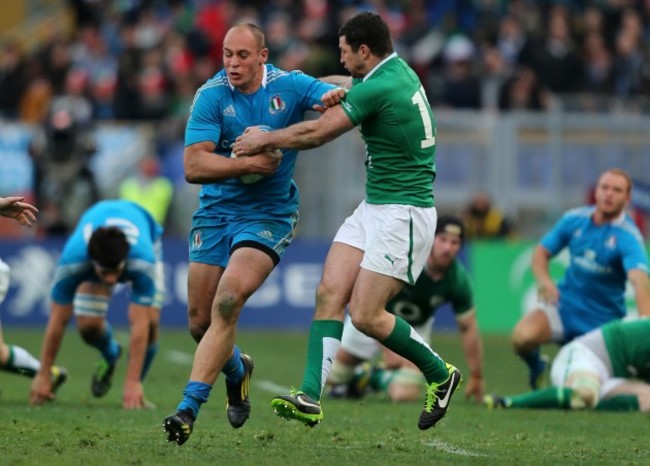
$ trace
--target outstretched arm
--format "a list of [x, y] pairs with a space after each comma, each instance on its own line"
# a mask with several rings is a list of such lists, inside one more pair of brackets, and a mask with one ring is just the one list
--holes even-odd
[[37, 220], [35, 215], [38, 211], [37, 207], [23, 201], [24, 197], [15, 197], [10, 197], [0, 198], [0, 215], [17, 220], [21, 225], [30, 226]]
[[320, 77], [319, 80], [324, 82], [338, 86], [349, 90], [352, 86], [352, 77], [343, 75], [329, 75], [331, 76]]
[[149, 306], [143, 306], [135, 303], [131, 303], [128, 312], [129, 316], [131, 339], [130, 337], [129, 358], [124, 388], [123, 399], [123, 407], [126, 409], [137, 409], [145, 407], [144, 389], [141, 379], [145, 356], [149, 339], [150, 323], [152, 313]]
[[457, 319], [461, 338], [461, 342], [466, 358], [470, 373], [465, 392], [466, 398], [474, 397], [477, 402], [481, 402], [485, 388], [484, 383], [482, 366], [483, 356], [482, 342], [479, 331], [475, 310], [471, 309], [468, 313], [463, 315]]
[[650, 285], [647, 272], [640, 269], [633, 269], [628, 272], [627, 276], [634, 289], [636, 304], [640, 316], [650, 317]]
[[353, 124], [340, 105], [336, 105], [327, 109], [318, 119], [301, 122], [279, 130], [264, 132], [254, 127], [248, 128], [236, 141], [233, 150], [237, 156], [254, 154], [277, 148], [288, 149], [308, 149], [318, 147], [332, 140], [353, 128]]
[[558, 302], [559, 297], [559, 293], [555, 284], [550, 275], [549, 268], [549, 264], [551, 255], [549, 251], [541, 245], [537, 245], [533, 253], [531, 268], [537, 283], [539, 299], [543, 302], [550, 304], [554, 304]]
[[40, 405], [49, 400], [53, 400], [55, 396], [52, 391], [51, 369], [58, 354], [65, 330], [67, 324], [72, 315], [72, 305], [52, 303], [51, 313], [43, 340], [41, 356], [41, 366], [39, 371], [34, 378], [32, 382], [30, 394], [30, 403], [33, 405]]

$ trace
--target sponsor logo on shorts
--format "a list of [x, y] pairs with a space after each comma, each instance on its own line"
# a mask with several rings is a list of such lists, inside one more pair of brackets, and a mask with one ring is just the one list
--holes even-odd
[[273, 240], [273, 234], [272, 232], [268, 230], [265, 230], [258, 233], [257, 232], [257, 236], [270, 241]]
[[202, 245], [202, 233], [199, 229], [199, 231], [197, 231], [193, 234], [192, 245], [193, 249], [199, 249]]

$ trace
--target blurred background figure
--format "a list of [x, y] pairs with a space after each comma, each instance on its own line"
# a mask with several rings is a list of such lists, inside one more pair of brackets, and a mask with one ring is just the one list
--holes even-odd
[[462, 215], [466, 230], [466, 235], [468, 239], [494, 239], [511, 237], [513, 233], [513, 228], [510, 221], [501, 210], [494, 206], [490, 195], [485, 190], [474, 194], [468, 205]]
[[63, 105], [52, 110], [47, 120], [38, 128], [29, 148], [33, 160], [36, 202], [41, 211], [41, 228], [49, 234], [60, 235], [68, 233], [76, 223], [83, 211], [98, 200], [99, 196], [94, 176], [89, 167], [89, 162], [96, 149], [94, 141], [89, 131], [78, 123], [72, 107]]
[[121, 199], [133, 201], [147, 210], [159, 224], [164, 226], [173, 197], [174, 188], [172, 182], [166, 177], [161, 174], [160, 162], [155, 154], [148, 154], [142, 158], [139, 164], [137, 173], [124, 179], [119, 188], [119, 196]]

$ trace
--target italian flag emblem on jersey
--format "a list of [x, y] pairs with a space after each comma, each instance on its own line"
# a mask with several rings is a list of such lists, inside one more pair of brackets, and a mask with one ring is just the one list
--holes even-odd
[[270, 111], [273, 115], [274, 114], [285, 109], [286, 104], [281, 99], [279, 95], [275, 95], [270, 98]]

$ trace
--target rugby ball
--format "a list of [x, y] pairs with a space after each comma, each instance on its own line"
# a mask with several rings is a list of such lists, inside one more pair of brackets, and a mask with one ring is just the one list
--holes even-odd
[[[255, 183], [261, 180], [265, 176], [258, 174], [248, 174], [250, 175], [245, 175], [239, 178], [240, 181], [245, 184], [250, 184]], [[282, 152], [278, 149], [276, 149], [271, 151], [267, 151], [266, 154], [276, 157], [282, 157]], [[259, 128], [263, 131], [270, 131], [274, 130], [270, 127], [265, 125], [260, 125]], [[237, 155], [233, 152], [231, 152], [230, 158], [237, 158]]]

